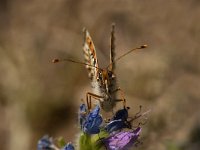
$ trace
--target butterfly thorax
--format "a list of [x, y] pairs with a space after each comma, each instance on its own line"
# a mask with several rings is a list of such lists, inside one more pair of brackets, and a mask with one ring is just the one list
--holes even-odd
[[116, 77], [113, 72], [106, 68], [107, 69], [102, 69], [98, 71], [97, 77], [97, 81], [99, 86], [99, 93], [103, 98], [101, 104], [104, 109], [105, 110], [109, 110], [115, 106], [116, 94], [114, 91], [116, 90]]

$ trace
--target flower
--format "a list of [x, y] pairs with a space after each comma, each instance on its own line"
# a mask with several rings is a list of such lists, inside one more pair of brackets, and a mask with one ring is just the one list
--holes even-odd
[[52, 140], [52, 138], [48, 138], [50, 137], [46, 135], [44, 136], [38, 141], [38, 145], [37, 146], [38, 150], [54, 150], [54, 146]]
[[129, 124], [130, 124], [128, 120], [127, 121], [128, 117], [128, 111], [129, 107], [125, 108], [124, 108], [117, 111], [111, 120], [105, 127], [105, 128], [107, 132], [111, 133], [115, 131], [120, 130], [124, 128], [131, 128]]
[[88, 114], [83, 122], [83, 131], [88, 134], [98, 134], [100, 131], [100, 126], [103, 121], [102, 116], [98, 113], [100, 112], [100, 108], [98, 105]]
[[69, 143], [61, 147], [64, 147], [60, 149], [61, 148], [59, 148], [54, 144], [53, 143], [53, 139], [46, 135], [42, 137], [38, 142], [38, 148], [37, 146], [38, 150], [75, 150], [73, 145], [71, 144], [73, 143]]
[[113, 132], [127, 127], [125, 122], [120, 119], [118, 120], [114, 120], [108, 123], [105, 127], [105, 128], [107, 132], [112, 133]]
[[[103, 122], [103, 119], [100, 113], [100, 106], [96, 105], [92, 110], [88, 110], [86, 105], [85, 104], [81, 104], [79, 110], [78, 117], [79, 115], [79, 120], [80, 128], [82, 132], [80, 132], [79, 137], [78, 143], [76, 148], [80, 150], [104, 150], [102, 149], [111, 150], [127, 150], [132, 146], [138, 144], [139, 141], [138, 138], [141, 131], [141, 127], [139, 127], [139, 126], [135, 129], [132, 128], [132, 122], [136, 119], [147, 114], [149, 111], [142, 114], [140, 114], [140, 110], [133, 118], [129, 116], [128, 111], [129, 107], [124, 108], [117, 111], [116, 112], [110, 120], [109, 122]], [[58, 148], [57, 146], [53, 144], [53, 140], [47, 136], [42, 137], [38, 142], [38, 150], [75, 150], [75, 147], [70, 143], [66, 144], [65, 140], [60, 140], [60, 144], [58, 143], [57, 142]]]
[[74, 146], [70, 143], [67, 144], [67, 146], [66, 144], [62, 150], [75, 150]]
[[131, 109], [128, 107], [126, 108], [124, 108], [117, 111], [112, 119], [112, 120], [116, 120], [121, 119], [122, 121], [126, 121], [128, 117], [128, 109]]
[[79, 116], [79, 123], [81, 127], [81, 129], [83, 129], [83, 125], [86, 120], [86, 117], [87, 109], [85, 104], [81, 104], [79, 109], [79, 113], [78, 118]]
[[141, 133], [141, 128], [139, 127], [135, 130], [127, 131], [123, 131], [116, 133], [112, 135], [107, 138], [103, 139], [103, 142], [108, 150], [126, 150], [132, 146], [137, 140], [139, 136], [140, 131]]

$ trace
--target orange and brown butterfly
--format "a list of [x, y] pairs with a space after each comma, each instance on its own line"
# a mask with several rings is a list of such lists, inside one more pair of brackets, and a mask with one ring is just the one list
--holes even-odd
[[93, 93], [89, 92], [88, 92], [86, 97], [89, 108], [92, 107], [91, 102], [92, 98], [100, 100], [99, 101], [102, 109], [106, 111], [111, 111], [112, 109], [115, 105], [117, 101], [125, 101], [124, 98], [123, 98], [119, 100], [116, 99], [116, 91], [118, 90], [116, 86], [116, 77], [114, 73], [114, 54], [115, 56], [114, 49], [114, 24], [112, 27], [111, 36], [111, 40], [110, 59], [110, 63], [109, 67], [103, 69], [98, 66], [98, 61], [95, 47], [91, 37], [89, 33], [85, 28], [83, 32], [84, 34], [84, 39], [83, 50], [85, 59], [85, 63], [90, 65], [86, 65], [88, 72], [89, 77], [91, 80], [92, 85], [93, 89]]
[[[55, 63], [63, 61], [68, 61], [76, 63], [85, 65], [88, 71], [88, 75], [91, 80], [91, 83], [93, 88], [93, 92], [87, 92], [86, 96], [86, 100], [89, 111], [92, 107], [92, 100], [96, 100], [101, 103], [100, 104], [102, 109], [107, 112], [113, 111], [113, 109], [115, 106], [117, 102], [123, 102], [123, 105], [125, 108], [126, 102], [124, 98], [122, 90], [118, 87], [117, 87], [115, 71], [115, 63], [120, 59], [133, 51], [140, 49], [146, 48], [147, 46], [148, 45], [143, 45], [139, 47], [133, 49], [127, 52], [119, 57], [115, 59], [115, 35], [114, 37], [115, 30], [115, 26], [113, 23], [111, 31], [110, 44], [110, 60], [109, 65], [105, 68], [103, 68], [99, 67], [98, 62], [96, 51], [94, 44], [88, 30], [84, 29], [83, 31], [84, 37], [83, 50], [85, 61], [85, 62], [76, 61], [71, 59], [53, 59], [52, 62]], [[115, 94], [119, 91], [121, 95], [121, 96], [118, 100], [117, 95], [118, 94]]]
[[[85, 61], [84, 63], [87, 64], [86, 67], [88, 71], [88, 75], [91, 80], [92, 85], [93, 89], [93, 92], [88, 92], [86, 95], [87, 104], [89, 109], [92, 107], [92, 102], [93, 98], [99, 101], [102, 109], [107, 112], [112, 111], [115, 106], [117, 102], [123, 102], [123, 105], [125, 108], [126, 102], [124, 98], [122, 90], [118, 87], [117, 87], [115, 71], [115, 62], [121, 58], [134, 50], [139, 49], [146, 48], [146, 44], [138, 48], [133, 49], [130, 51], [121, 56], [116, 59], [115, 58], [115, 35], [114, 37], [115, 30], [115, 26], [113, 23], [111, 31], [110, 44], [110, 61], [109, 65], [105, 68], [100, 68], [98, 64], [98, 61], [95, 47], [91, 37], [89, 33], [85, 28], [83, 31], [84, 35], [84, 39], [83, 50]], [[118, 90], [121, 94], [121, 96], [119, 100], [117, 97], [117, 92]]]

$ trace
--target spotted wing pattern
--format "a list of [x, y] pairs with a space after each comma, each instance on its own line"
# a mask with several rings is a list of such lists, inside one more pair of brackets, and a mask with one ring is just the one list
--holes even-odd
[[84, 34], [84, 39], [83, 50], [85, 61], [86, 64], [89, 64], [87, 65], [86, 66], [86, 67], [88, 71], [89, 75], [89, 77], [92, 81], [96, 80], [97, 73], [98, 69], [97, 70], [98, 66], [98, 61], [97, 59], [95, 47], [93, 42], [89, 33], [85, 28], [83, 32]]
[[91, 37], [89, 33], [85, 28], [83, 31], [84, 35], [84, 39], [83, 50], [84, 55], [85, 63], [89, 65], [86, 65], [86, 69], [88, 70], [88, 75], [92, 82], [92, 87], [95, 89], [93, 89], [97, 95], [98, 93], [99, 95], [100, 88], [98, 80], [97, 82], [98, 76], [98, 61], [95, 48], [94, 44]]

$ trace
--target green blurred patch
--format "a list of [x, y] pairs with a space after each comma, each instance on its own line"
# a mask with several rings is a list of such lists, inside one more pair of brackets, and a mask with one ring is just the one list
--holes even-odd
[[88, 134], [82, 132], [79, 138], [79, 149], [82, 150], [100, 150], [105, 149], [105, 148], [101, 140], [104, 138], [108, 137], [109, 134], [106, 131], [102, 130], [101, 130], [99, 134], [92, 135], [88, 135]]
[[165, 143], [166, 149], [167, 150], [182, 150], [172, 141], [168, 141]]

